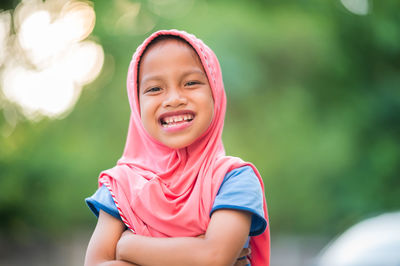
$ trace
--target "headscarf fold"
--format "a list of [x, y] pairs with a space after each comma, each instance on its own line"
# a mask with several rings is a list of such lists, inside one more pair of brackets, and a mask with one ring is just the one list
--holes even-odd
[[[108, 187], [120, 213], [121, 218], [127, 227], [137, 234], [155, 237], [164, 237], [197, 236], [206, 232], [213, 203], [222, 182], [226, 174], [233, 169], [246, 165], [251, 166], [256, 174], [264, 191], [263, 183], [259, 172], [252, 164], [245, 162], [238, 158], [226, 156], [221, 136], [223, 128], [226, 106], [226, 97], [219, 63], [213, 51], [199, 39], [194, 36], [183, 31], [173, 30], [163, 30], [154, 33], [139, 46], [134, 54], [128, 70], [127, 87], [131, 111], [130, 121], [125, 148], [122, 156], [115, 167], [101, 173], [99, 179], [99, 186], [104, 185]], [[142, 56], [146, 48], [153, 40], [162, 35], [179, 37], [188, 43], [198, 55], [205, 71], [211, 88], [214, 101], [214, 116], [209, 128], [193, 143], [187, 147], [176, 149], [169, 148], [149, 135], [143, 126], [140, 115], [139, 101], [137, 93], [138, 75], [138, 67]], [[252, 255], [251, 259], [252, 265], [269, 265], [270, 242], [269, 225], [263, 234], [251, 238]], [[265, 218], [268, 222], [267, 209], [264, 195], [264, 208]]]

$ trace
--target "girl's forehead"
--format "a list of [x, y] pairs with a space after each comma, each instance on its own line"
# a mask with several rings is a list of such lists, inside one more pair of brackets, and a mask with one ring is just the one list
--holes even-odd
[[157, 59], [157, 55], [159, 57], [163, 56], [163, 53], [156, 53], [162, 50], [173, 49], [181, 52], [181, 54], [190, 53], [194, 60], [203, 67], [199, 56], [193, 47], [183, 39], [175, 37], [167, 36], [166, 38], [162, 38], [153, 40], [147, 47], [143, 53], [139, 62], [139, 67], [143, 62], [145, 58], [150, 57]]
[[189, 66], [193, 67], [194, 66], [198, 67], [203, 74], [207, 76], [206, 72], [202, 63], [199, 56], [192, 46], [185, 41], [179, 38], [166, 38], [168, 39], [157, 40], [150, 44], [146, 49], [140, 59], [138, 67], [138, 85], [140, 85], [143, 75], [147, 75], [148, 71], [152, 72], [155, 71], [161, 71], [163, 72], [169, 68], [168, 64], [169, 65], [176, 65], [177, 61], [182, 63], [182, 71], [185, 67]]

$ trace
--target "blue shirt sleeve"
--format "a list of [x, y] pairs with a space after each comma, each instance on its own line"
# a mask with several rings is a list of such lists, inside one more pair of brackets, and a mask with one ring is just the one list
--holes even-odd
[[253, 214], [249, 236], [255, 236], [264, 232], [267, 226], [267, 222], [264, 217], [263, 200], [263, 196], [261, 186], [258, 178], [250, 166], [243, 166], [227, 173], [223, 181], [215, 199], [210, 215], [215, 211], [221, 209], [234, 209], [247, 211]]
[[107, 187], [103, 185], [95, 192], [92, 196], [85, 199], [86, 203], [94, 214], [98, 217], [99, 215], [100, 210], [102, 210], [107, 213], [115, 217], [116, 218], [121, 220], [118, 210], [112, 197], [110, 192]]

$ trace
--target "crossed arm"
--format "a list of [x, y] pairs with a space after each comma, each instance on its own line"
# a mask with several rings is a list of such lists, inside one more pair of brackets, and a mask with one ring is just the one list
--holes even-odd
[[[236, 259], [245, 254], [243, 248], [249, 233], [251, 221], [251, 214], [247, 212], [227, 209], [222, 209], [214, 212], [211, 219], [204, 237], [189, 237], [157, 238], [141, 236], [127, 232], [124, 233], [125, 226], [121, 221], [102, 211], [100, 211], [99, 219], [95, 230], [89, 243], [85, 260], [85, 265], [165, 265], [240, 265]], [[243, 265], [247, 260], [242, 260]]]

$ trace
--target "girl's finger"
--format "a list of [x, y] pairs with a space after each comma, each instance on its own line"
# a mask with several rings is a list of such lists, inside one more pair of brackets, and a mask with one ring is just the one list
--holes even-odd
[[239, 258], [250, 255], [251, 251], [250, 248], [243, 248], [239, 256]]
[[245, 259], [241, 259], [236, 261], [234, 265], [235, 266], [245, 266], [251, 263], [250, 262], [246, 257]]

